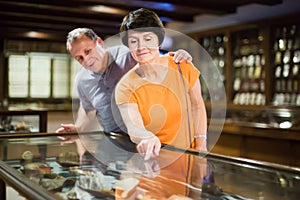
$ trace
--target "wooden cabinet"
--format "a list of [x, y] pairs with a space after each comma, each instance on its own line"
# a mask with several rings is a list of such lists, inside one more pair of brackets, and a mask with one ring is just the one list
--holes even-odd
[[[189, 35], [200, 44], [209, 54], [222, 75], [227, 98], [226, 119], [222, 132], [216, 144], [211, 148], [212, 152], [221, 153], [221, 154], [274, 162], [294, 166], [299, 166], [297, 159], [299, 148], [300, 134], [300, 31], [300, 21], [299, 23], [300, 12], [295, 14], [266, 19], [233, 26], [224, 27], [216, 29], [192, 33]], [[210, 118], [211, 106], [209, 98], [205, 98], [209, 118]], [[204, 97], [210, 96], [209, 91], [205, 89], [205, 83], [202, 83]], [[213, 127], [208, 132], [214, 132]]]
[[[228, 108], [228, 113], [227, 117], [231, 117], [230, 109], [234, 108], [244, 112], [245, 109], [254, 111], [258, 109], [275, 110], [285, 108], [292, 108], [298, 110], [300, 105], [300, 22], [299, 22], [300, 12], [295, 14], [266, 19], [233, 26], [224, 27], [216, 29], [192, 33], [189, 35], [200, 44], [208, 53], [221, 73], [225, 89]], [[203, 83], [203, 97], [209, 97], [208, 91]], [[204, 100], [209, 104], [211, 99], [207, 98]]]
[[274, 67], [272, 75], [273, 75], [272, 79], [274, 83], [271, 88], [273, 92], [272, 103], [276, 105], [290, 104], [295, 105], [300, 105], [300, 92], [299, 87], [300, 75], [299, 71], [300, 63], [300, 23], [296, 24], [276, 25], [271, 27], [272, 34], [270, 39], [273, 44], [271, 54], [271, 59], [272, 67]]
[[[300, 88], [299, 84], [300, 72], [300, 22], [297, 20], [300, 16], [300, 12], [296, 14], [247, 23], [234, 26], [220, 28], [213, 30], [191, 33], [190, 36], [196, 40], [209, 54], [222, 75], [227, 95], [228, 104], [239, 105], [268, 106], [270, 105], [281, 106], [300, 106]], [[204, 96], [210, 96], [205, 94], [207, 92], [204, 85]]]

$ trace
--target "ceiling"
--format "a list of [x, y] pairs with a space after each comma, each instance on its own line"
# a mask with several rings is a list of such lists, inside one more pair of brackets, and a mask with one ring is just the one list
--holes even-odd
[[264, 5], [274, 5], [281, 4], [283, 0], [186, 0], [166, 0], [162, 1], [134, 0], [37, 0], [0, 0], [0, 37], [5, 38], [36, 38], [53, 41], [65, 41], [66, 34], [74, 28], [81, 27], [88, 27], [94, 29], [100, 36], [104, 38], [111, 35], [117, 34], [123, 18], [128, 12], [142, 7], [154, 10], [161, 18], [163, 22], [167, 23], [171, 21], [192, 22], [195, 16], [207, 14], [218, 15], [223, 15], [235, 13], [238, 7], [254, 3]]

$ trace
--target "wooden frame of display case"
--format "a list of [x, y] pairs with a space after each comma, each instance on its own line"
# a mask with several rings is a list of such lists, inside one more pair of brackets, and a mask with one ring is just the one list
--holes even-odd
[[3, 161], [0, 161], [0, 198], [5, 200], [6, 198], [7, 200], [6, 193], [6, 185], [12, 186], [16, 191], [20, 193], [23, 197], [34, 200], [54, 200], [58, 198], [45, 189], [41, 187], [37, 187], [37, 185], [35, 184], [24, 175], [16, 171]]

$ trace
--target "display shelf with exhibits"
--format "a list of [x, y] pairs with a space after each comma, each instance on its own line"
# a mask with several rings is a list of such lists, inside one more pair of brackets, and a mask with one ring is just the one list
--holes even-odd
[[13, 133], [18, 133], [47, 132], [47, 111], [45, 110], [0, 110], [0, 134]]

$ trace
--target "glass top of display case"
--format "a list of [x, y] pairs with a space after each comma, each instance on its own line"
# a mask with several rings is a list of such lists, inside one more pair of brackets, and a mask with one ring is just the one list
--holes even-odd
[[[128, 138], [118, 134], [105, 134], [101, 132], [85, 134], [84, 138], [77, 135], [65, 135], [65, 144], [57, 135], [39, 137], [38, 134], [32, 137], [16, 138], [0, 138], [1, 169], [0, 178], [8, 185], [14, 188], [27, 198], [34, 199], [144, 199], [270, 199], [275, 200], [290, 199], [299, 199], [300, 193], [300, 169], [296, 168], [251, 160], [223, 156], [215, 154], [204, 154], [193, 150], [181, 149], [172, 146], [164, 145], [158, 157], [145, 161], [143, 157], [133, 151], [127, 143]], [[85, 151], [87, 143], [89, 151]], [[98, 144], [92, 149], [93, 144]], [[19, 186], [23, 184], [29, 187]], [[116, 149], [109, 148], [115, 146]]]

